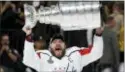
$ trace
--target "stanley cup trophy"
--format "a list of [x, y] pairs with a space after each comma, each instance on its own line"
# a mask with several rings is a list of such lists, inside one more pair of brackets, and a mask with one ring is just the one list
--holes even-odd
[[26, 4], [25, 3], [24, 7], [26, 22], [25, 21], [26, 25], [27, 26], [31, 26], [29, 27], [33, 28], [38, 20], [40, 23], [51, 24], [56, 24], [60, 26], [61, 26], [62, 29], [67, 31], [68, 30], [74, 30], [89, 29], [93, 29], [99, 27], [100, 27], [101, 23], [100, 18], [100, 5], [98, 1], [94, 2], [83, 2], [85, 1], [79, 2], [66, 2], [62, 1], [58, 3], [58, 4], [50, 6], [51, 7], [46, 7], [40, 6], [39, 10], [37, 11], [36, 11], [34, 6]]

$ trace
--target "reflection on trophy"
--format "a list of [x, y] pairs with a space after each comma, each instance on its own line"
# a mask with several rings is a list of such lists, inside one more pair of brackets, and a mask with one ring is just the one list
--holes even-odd
[[62, 1], [58, 3], [58, 4], [50, 6], [51, 7], [45, 7], [41, 6], [37, 12], [34, 7], [30, 5], [25, 4], [25, 11], [26, 25], [30, 25], [32, 29], [33, 28], [38, 20], [40, 23], [51, 24], [57, 24], [63, 28], [61, 29], [68, 30], [74, 30], [90, 28], [95, 28], [100, 27], [100, 6], [99, 2], [95, 1], [97, 2], [66, 2]]

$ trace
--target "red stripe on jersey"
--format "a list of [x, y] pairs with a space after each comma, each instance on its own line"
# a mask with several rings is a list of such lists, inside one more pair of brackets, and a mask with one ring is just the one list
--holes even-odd
[[91, 44], [88, 48], [83, 49], [79, 50], [79, 53], [82, 55], [89, 54], [91, 52], [92, 46]]
[[41, 52], [37, 53], [38, 57], [41, 58], [40, 53]]

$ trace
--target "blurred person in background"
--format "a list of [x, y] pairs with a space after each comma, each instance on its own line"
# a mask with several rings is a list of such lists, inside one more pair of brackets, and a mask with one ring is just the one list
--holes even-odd
[[22, 27], [24, 23], [23, 7], [23, 4], [19, 2], [15, 2], [11, 1], [13, 2], [9, 1], [4, 1], [6, 2], [2, 2], [2, 6], [0, 15], [1, 17], [1, 28], [6, 29], [18, 29]]
[[114, 18], [110, 16], [110, 17], [107, 18], [106, 23], [104, 27], [104, 31], [102, 35], [103, 36], [104, 44], [104, 48], [103, 55], [100, 60], [98, 65], [99, 69], [97, 70], [100, 70], [96, 72], [118, 72], [119, 60], [119, 52], [118, 43], [116, 31], [115, 33], [112, 29], [115, 25], [116, 24]]
[[35, 70], [25, 65], [21, 62], [21, 57], [17, 50], [13, 48], [10, 48], [10, 44], [9, 46], [10, 43], [8, 34], [4, 34], [1, 36], [0, 43], [0, 72], [37, 72]]
[[[120, 28], [119, 39], [118, 37], [120, 50], [122, 52], [124, 52], [124, 25], [122, 24]], [[123, 63], [123, 58], [122, 61]], [[123, 55], [122, 57], [124, 57]]]
[[2, 15], [2, 14], [10, 8], [14, 11], [15, 11], [15, 5], [10, 2], [11, 1], [8, 1], [4, 2], [0, 2], [1, 8], [0, 14]]
[[122, 25], [120, 29], [119, 39], [118, 37], [119, 42], [120, 54], [120, 61], [119, 72], [123, 72], [124, 70], [124, 25]]
[[120, 6], [121, 6], [120, 3], [116, 3], [118, 2], [114, 3], [112, 10], [113, 8], [113, 13], [109, 16], [113, 16], [116, 23], [117, 24], [113, 27], [115, 28], [112, 28], [117, 34], [118, 37], [120, 33], [120, 29], [122, 25], [123, 27], [124, 21], [124, 17], [122, 13], [122, 10]]
[[19, 2], [15, 1], [12, 3], [14, 3], [16, 7], [16, 11], [15, 11], [18, 15], [18, 19], [16, 19], [16, 23], [18, 24], [18, 28], [22, 28], [24, 24], [24, 10], [23, 5], [24, 7], [23, 2], [17, 1]]
[[41, 50], [46, 49], [46, 42], [43, 38], [42, 36], [35, 36], [34, 39], [34, 47], [35, 51], [37, 51]]
[[3, 34], [1, 37], [0, 44], [0, 66], [3, 68], [4, 72], [15, 72], [14, 67], [15, 69], [15, 64], [18, 59], [20, 56], [17, 50], [15, 49], [10, 48], [10, 47], [9, 43], [10, 45], [9, 36], [7, 34]]
[[[124, 65], [121, 63], [124, 63], [124, 14], [123, 16], [124, 12], [123, 14], [122, 4], [118, 2], [116, 2], [115, 4], [114, 2], [113, 9], [113, 13], [110, 15], [114, 17], [116, 24], [116, 25], [113, 29], [117, 34], [119, 45], [118, 49], [119, 47], [120, 49], [120, 65]], [[124, 5], [123, 4], [123, 6], [124, 6]]]

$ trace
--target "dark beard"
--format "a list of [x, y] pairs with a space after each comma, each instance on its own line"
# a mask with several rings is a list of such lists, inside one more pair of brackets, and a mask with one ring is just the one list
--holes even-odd
[[65, 54], [65, 48], [62, 52], [62, 55], [58, 57], [58, 55], [57, 57], [52, 49], [51, 51], [52, 55], [59, 59], [61, 59]]

